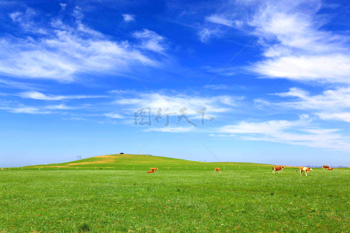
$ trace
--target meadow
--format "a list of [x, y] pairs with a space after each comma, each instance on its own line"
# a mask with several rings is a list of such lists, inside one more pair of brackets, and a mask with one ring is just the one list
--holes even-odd
[[[327, 171], [320, 169], [315, 169], [307, 176], [300, 176], [295, 168], [286, 168], [279, 174], [273, 174], [270, 166], [261, 164], [239, 163], [205, 163], [151, 156], [111, 155], [61, 164], [41, 165], [19, 168], [13, 168], [0, 171], [0, 232], [166, 232], [350, 232], [350, 214], [349, 169]], [[151, 165], [160, 169], [152, 174], [145, 173]], [[222, 169], [222, 173], [214, 173], [213, 170], [217, 165]]]

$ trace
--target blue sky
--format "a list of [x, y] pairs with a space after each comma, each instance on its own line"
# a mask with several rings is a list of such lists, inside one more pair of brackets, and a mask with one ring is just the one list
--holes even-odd
[[0, 166], [16, 166], [67, 161], [116, 152], [149, 154], [203, 161], [218, 161], [256, 162], [293, 165], [350, 165], [350, 78], [350, 4], [345, 1], [294, 0], [242, 1], [124, 1], [98, 0], [42, 1], [38, 0], [16, 1], [2, 0], [0, 6]]

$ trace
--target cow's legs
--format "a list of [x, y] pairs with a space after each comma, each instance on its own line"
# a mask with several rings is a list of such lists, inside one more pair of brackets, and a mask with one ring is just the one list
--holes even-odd
[[302, 177], [302, 169], [300, 169], [300, 174]]
[[306, 177], [307, 175], [307, 173], [309, 172], [305, 171]]

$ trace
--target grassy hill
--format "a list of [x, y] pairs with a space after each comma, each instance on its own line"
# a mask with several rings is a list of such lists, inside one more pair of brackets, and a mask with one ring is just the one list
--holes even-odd
[[182, 170], [186, 169], [193, 170], [212, 169], [217, 166], [221, 167], [223, 169], [237, 169], [246, 167], [257, 166], [266, 166], [266, 164], [248, 163], [220, 162], [202, 162], [179, 159], [156, 156], [144, 155], [122, 154], [114, 154], [108, 155], [98, 156], [80, 160], [69, 162], [64, 163], [43, 165], [27, 166], [26, 168], [31, 168], [60, 169], [100, 169], [137, 170], [146, 170], [150, 167], [157, 167], [160, 169], [169, 169]]

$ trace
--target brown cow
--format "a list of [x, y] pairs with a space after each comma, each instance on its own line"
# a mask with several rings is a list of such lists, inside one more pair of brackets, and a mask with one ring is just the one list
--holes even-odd
[[335, 168], [327, 168], [327, 170], [333, 170]]
[[157, 168], [151, 168], [151, 172], [152, 170], [153, 172], [159, 169]]
[[272, 167], [272, 172], [275, 173], [275, 171], [278, 171], [278, 173], [286, 167], [282, 166], [278, 166], [276, 167]]
[[216, 172], [221, 173], [221, 169], [217, 167], [214, 169], [214, 174]]
[[326, 169], [328, 169], [330, 167], [326, 165], [322, 165], [324, 166], [321, 168]]
[[341, 170], [341, 168], [338, 169]]
[[303, 172], [304, 172], [307, 177], [307, 173], [310, 171], [312, 171], [312, 168], [306, 167], [301, 167], [299, 168], [301, 177]]
[[154, 171], [152, 170], [148, 171], [146, 172], [148, 173], [154, 173]]

